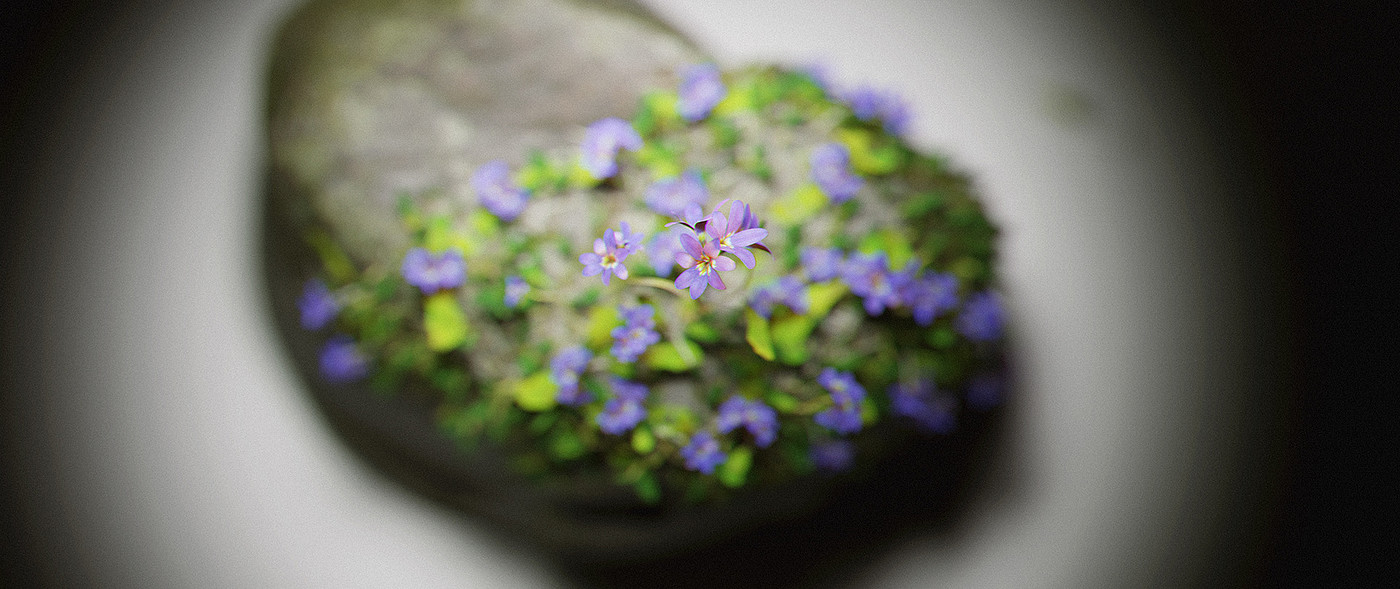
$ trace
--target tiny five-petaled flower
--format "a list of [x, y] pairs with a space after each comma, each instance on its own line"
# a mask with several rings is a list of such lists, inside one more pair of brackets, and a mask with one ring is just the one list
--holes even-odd
[[439, 254], [434, 255], [424, 248], [417, 247], [410, 250], [405, 257], [401, 269], [403, 278], [410, 284], [417, 287], [425, 294], [461, 286], [465, 278], [465, 265], [461, 251], [455, 248], [450, 248]]
[[817, 378], [818, 383], [829, 391], [834, 406], [813, 416], [816, 423], [841, 434], [849, 434], [860, 430], [862, 426], [861, 404], [867, 394], [864, 388], [856, 381], [850, 372], [838, 371], [828, 366]]
[[776, 411], [759, 400], [749, 400], [736, 394], [720, 405], [716, 419], [716, 428], [722, 433], [728, 433], [742, 426], [753, 436], [755, 445], [760, 448], [766, 448], [776, 440], [778, 424]]
[[675, 262], [685, 269], [676, 279], [674, 284], [677, 289], [689, 289], [691, 299], [698, 299], [709, 285], [721, 290], [727, 288], [718, 272], [736, 269], [736, 263], [732, 259], [722, 256], [718, 243], [714, 240], [707, 240], [703, 245], [692, 234], [681, 234], [680, 239], [683, 251], [676, 254]]
[[726, 89], [722, 82], [719, 69], [715, 64], [706, 63], [690, 66], [682, 73], [682, 80], [678, 90], [677, 110], [683, 119], [692, 123], [705, 118], [716, 105], [723, 99]]
[[507, 164], [501, 160], [493, 160], [479, 167], [471, 178], [471, 185], [476, 194], [481, 205], [494, 215], [504, 221], [513, 221], [524, 210], [528, 197], [528, 192], [514, 183]]
[[332, 321], [339, 312], [339, 305], [324, 282], [319, 279], [314, 278], [308, 280], [304, 286], [303, 293], [298, 302], [301, 326], [308, 330], [318, 330]]
[[720, 449], [718, 442], [710, 432], [702, 430], [694, 434], [687, 445], [681, 449], [681, 454], [688, 469], [711, 475], [717, 466], [725, 461], [726, 457]]
[[581, 147], [581, 166], [596, 179], [601, 180], [613, 177], [618, 172], [617, 157], [619, 150], [624, 149], [635, 151], [642, 148], [642, 139], [630, 123], [621, 119], [612, 117], [599, 120], [587, 127]]
[[641, 234], [627, 234], [627, 225], [622, 223], [623, 231], [605, 230], [603, 238], [595, 239], [593, 252], [581, 254], [579, 260], [584, 266], [582, 273], [586, 277], [600, 274], [603, 284], [608, 285], [612, 274], [622, 280], [627, 280], [629, 273], [623, 262], [634, 250], [628, 247], [628, 242], [640, 243]]
[[852, 198], [864, 186], [864, 180], [853, 172], [850, 165], [850, 155], [846, 147], [838, 143], [826, 143], [814, 150], [810, 158], [811, 177], [821, 191], [834, 203], [842, 203]]

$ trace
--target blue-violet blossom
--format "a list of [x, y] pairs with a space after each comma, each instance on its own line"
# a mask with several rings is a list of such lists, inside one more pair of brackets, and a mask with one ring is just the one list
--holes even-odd
[[626, 363], [634, 362], [650, 346], [660, 341], [660, 335], [655, 330], [654, 310], [652, 306], [644, 304], [634, 307], [621, 307], [619, 310], [624, 320], [624, 325], [616, 327], [610, 332], [615, 341], [610, 351], [619, 361]]
[[368, 372], [368, 360], [358, 349], [353, 339], [346, 335], [338, 334], [329, 339], [324, 346], [319, 356], [319, 366], [322, 374], [329, 382], [340, 383], [354, 381], [364, 377]]
[[722, 82], [719, 69], [715, 64], [706, 63], [690, 66], [684, 70], [678, 92], [677, 112], [688, 122], [696, 122], [708, 116], [711, 111], [724, 97], [726, 89]]
[[896, 93], [879, 90], [866, 86], [860, 86], [846, 94], [845, 100], [858, 120], [866, 121], [880, 120], [885, 130], [891, 134], [898, 136], [903, 135], [907, 128], [911, 112], [906, 102]]
[[1001, 336], [1005, 318], [1004, 310], [996, 294], [989, 291], [981, 291], [968, 296], [955, 322], [956, 329], [970, 340], [977, 341], [989, 341], [997, 339]]
[[780, 303], [786, 306], [795, 314], [805, 314], [809, 307], [809, 298], [806, 284], [795, 276], [785, 275], [774, 282], [754, 289], [750, 297], [749, 305], [756, 313], [765, 318], [771, 318], [774, 305]]
[[844, 261], [844, 253], [838, 248], [825, 248], [805, 247], [800, 254], [800, 260], [808, 279], [813, 282], [821, 282], [835, 278], [839, 275]]
[[513, 309], [519, 306], [525, 295], [529, 293], [530, 287], [528, 283], [521, 277], [517, 275], [513, 275], [505, 277], [504, 299], [503, 301], [506, 306]]
[[778, 422], [775, 410], [758, 400], [750, 400], [735, 394], [719, 406], [716, 421], [716, 429], [722, 433], [728, 433], [742, 426], [753, 436], [755, 445], [760, 448], [766, 448], [773, 443], [777, 435]]
[[[605, 230], [603, 238], [595, 239], [593, 252], [581, 254], [578, 260], [585, 266], [582, 272], [582, 276], [591, 276], [600, 274], [603, 284], [608, 285], [611, 275], [617, 275], [619, 279], [626, 280], [629, 274], [623, 262], [634, 250], [625, 246], [629, 237], [627, 233], [614, 230]], [[638, 241], [640, 240], [640, 234], [632, 234]], [[622, 227], [627, 228], [624, 222]]]
[[829, 391], [835, 406], [815, 414], [814, 422], [838, 433], [847, 434], [858, 431], [862, 428], [861, 404], [866, 395], [866, 391], [854, 378], [850, 372], [840, 371], [827, 367], [817, 378], [818, 383]]
[[681, 454], [688, 469], [700, 472], [704, 474], [712, 474], [717, 466], [723, 463], [727, 458], [721, 450], [717, 441], [709, 431], [701, 430], [694, 434], [688, 444], [681, 449]]
[[599, 120], [588, 126], [581, 147], [581, 166], [596, 179], [601, 180], [610, 178], [618, 172], [617, 157], [619, 150], [624, 149], [635, 151], [641, 148], [643, 143], [640, 136], [628, 122], [618, 118], [611, 117]]
[[766, 229], [758, 227], [759, 221], [749, 206], [741, 201], [734, 200], [730, 209], [730, 216], [726, 217], [720, 210], [729, 199], [721, 202], [707, 219], [704, 229], [710, 240], [717, 243], [719, 250], [736, 256], [747, 268], [752, 269], [756, 262], [754, 255], [747, 249], [751, 247], [768, 250], [761, 242], [768, 234]]
[[689, 169], [679, 176], [658, 180], [649, 187], [645, 195], [645, 202], [649, 208], [660, 214], [675, 217], [681, 216], [688, 205], [702, 206], [709, 198], [709, 192], [700, 173], [694, 169]]
[[937, 316], [957, 305], [957, 291], [958, 282], [956, 276], [947, 273], [927, 272], [919, 278], [908, 283], [907, 293], [904, 297], [912, 309], [915, 322], [921, 326], [929, 326]]
[[300, 313], [300, 322], [303, 328], [310, 330], [317, 330], [329, 324], [339, 312], [340, 306], [324, 282], [316, 278], [311, 278], [305, 284], [302, 296], [297, 300]]
[[814, 463], [819, 469], [829, 472], [839, 472], [848, 469], [854, 461], [855, 447], [853, 443], [847, 440], [835, 440], [826, 440], [813, 443], [811, 450], [811, 457]]
[[736, 263], [732, 259], [722, 256], [717, 241], [707, 240], [703, 245], [691, 234], [681, 234], [680, 239], [683, 251], [676, 254], [675, 262], [685, 269], [675, 280], [675, 287], [679, 289], [689, 288], [691, 299], [698, 299], [708, 285], [723, 290], [725, 286], [718, 272], [736, 269]]
[[592, 354], [584, 346], [575, 346], [565, 349], [556, 354], [551, 360], [550, 366], [552, 379], [558, 387], [555, 399], [561, 404], [569, 406], [576, 406], [590, 401], [590, 394], [580, 386], [580, 378], [592, 358]]
[[890, 272], [885, 254], [881, 251], [870, 254], [853, 253], [842, 267], [842, 279], [850, 288], [852, 293], [862, 297], [864, 308], [870, 316], [879, 316], [887, 308], [900, 307], [904, 302], [902, 295], [906, 289], [904, 287], [912, 278], [912, 267], [899, 273]]
[[513, 221], [524, 210], [529, 192], [515, 184], [507, 164], [501, 160], [493, 160], [479, 167], [472, 176], [470, 183], [481, 205], [494, 215], [504, 221]]
[[955, 428], [955, 401], [952, 397], [939, 393], [934, 382], [930, 379], [921, 379], [915, 383], [898, 383], [891, 385], [888, 392], [891, 403], [891, 411], [895, 414], [911, 418], [925, 430], [947, 434]]
[[828, 196], [833, 203], [842, 203], [852, 198], [864, 186], [864, 180], [852, 171], [849, 152], [844, 145], [837, 143], [826, 143], [815, 149], [810, 157], [811, 177], [821, 191]]
[[649, 392], [645, 385], [614, 377], [610, 380], [614, 396], [606, 402], [602, 412], [597, 415], [596, 422], [604, 433], [619, 435], [631, 430], [645, 418], [646, 411], [643, 404]]
[[406, 254], [402, 264], [402, 275], [408, 283], [419, 288], [425, 295], [438, 291], [457, 287], [462, 284], [465, 278], [465, 264], [461, 251], [453, 247], [436, 255], [421, 247], [415, 247]]

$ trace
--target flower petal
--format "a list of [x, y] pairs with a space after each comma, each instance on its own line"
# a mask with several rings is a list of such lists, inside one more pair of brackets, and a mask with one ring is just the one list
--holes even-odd
[[735, 248], [744, 247], [755, 243], [767, 237], [768, 231], [762, 228], [753, 228], [739, 231], [733, 234], [730, 238], [730, 245]]
[[[724, 290], [726, 287], [719, 273], [720, 272], [710, 272], [708, 275], [708, 284], [719, 290]], [[733, 264], [732, 259], [729, 264]], [[726, 257], [721, 259], [727, 259]]]
[[745, 248], [740, 247], [727, 250], [732, 254], [739, 258], [740, 261], [744, 263], [745, 267], [751, 269], [755, 267], [756, 260], [753, 254]]
[[683, 289], [692, 285], [694, 281], [698, 278], [699, 274], [698, 270], [692, 267], [684, 271], [675, 279], [674, 284], [676, 288]]
[[622, 280], [626, 280], [629, 275], [628, 271], [625, 266], [618, 262], [613, 268], [613, 273], [617, 275], [618, 278]]
[[707, 285], [706, 280], [702, 279], [697, 276], [697, 278], [690, 285], [689, 289], [692, 299], [697, 299], [704, 291]]
[[681, 234], [680, 239], [682, 247], [692, 258], [699, 259], [705, 255], [704, 249], [696, 238], [692, 235], [686, 234]]
[[733, 259], [721, 256], [715, 258], [713, 264], [714, 268], [721, 271], [730, 271], [736, 269], [736, 264]]

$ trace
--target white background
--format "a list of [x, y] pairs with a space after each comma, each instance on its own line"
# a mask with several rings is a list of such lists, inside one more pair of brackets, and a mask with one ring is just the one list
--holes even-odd
[[[1181, 71], [1158, 24], [1136, 9], [1049, 2], [774, 2], [654, 0], [646, 2], [730, 66], [754, 60], [826, 63], [839, 81], [891, 87], [912, 100], [914, 141], [973, 173], [991, 214], [1003, 228], [1002, 271], [1013, 315], [1019, 376], [1011, 446], [1016, 467], [971, 507], [960, 532], [913, 540], [876, 565], [862, 584], [878, 587], [1132, 587], [1210, 584], [1217, 559], [1250, 559], [1252, 515], [1239, 499], [1265, 415], [1251, 410], [1269, 374], [1267, 345], [1259, 344], [1259, 303], [1244, 219], [1231, 217], [1230, 162], [1190, 73]], [[28, 328], [4, 345], [24, 348], [36, 398], [18, 406], [14, 447], [24, 454], [21, 495], [48, 573], [62, 585], [132, 587], [527, 587], [565, 583], [521, 552], [493, 542], [470, 522], [386, 482], [362, 465], [326, 428], [277, 346], [256, 263], [263, 72], [272, 31], [288, 6], [277, 0], [124, 12], [80, 69], [54, 128], [36, 188], [47, 225], [25, 227], [39, 273], [13, 314]]]

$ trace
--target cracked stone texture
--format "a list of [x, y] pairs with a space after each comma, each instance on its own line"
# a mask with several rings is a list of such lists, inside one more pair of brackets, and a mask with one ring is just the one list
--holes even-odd
[[677, 69], [707, 59], [692, 43], [632, 0], [313, 0], [291, 15], [277, 34], [269, 73], [268, 126], [271, 207], [296, 227], [318, 223], [358, 262], [394, 264], [408, 244], [394, 213], [398, 193], [443, 190], [455, 200], [475, 202], [468, 180], [478, 165], [499, 157], [517, 166], [530, 150], [577, 145], [585, 125], [604, 116], [630, 116], [645, 89], [673, 83]]

